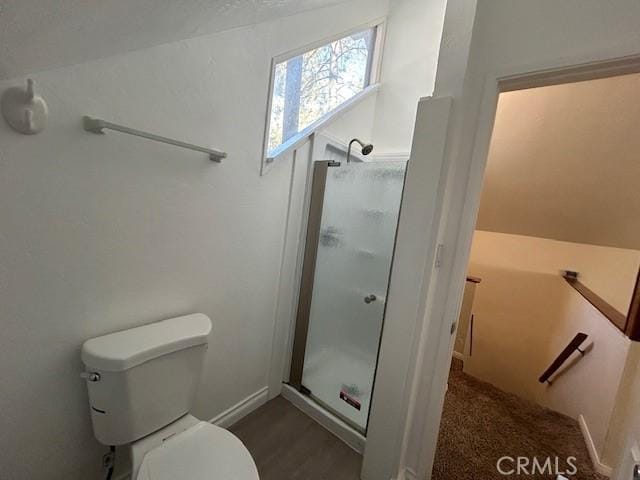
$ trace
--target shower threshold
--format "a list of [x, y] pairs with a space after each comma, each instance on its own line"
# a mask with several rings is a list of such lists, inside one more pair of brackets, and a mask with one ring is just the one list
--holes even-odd
[[304, 395], [288, 384], [283, 384], [282, 396], [321, 425], [339, 438], [357, 452], [363, 454], [366, 440], [362, 434], [337, 416], [329, 412], [309, 397]]

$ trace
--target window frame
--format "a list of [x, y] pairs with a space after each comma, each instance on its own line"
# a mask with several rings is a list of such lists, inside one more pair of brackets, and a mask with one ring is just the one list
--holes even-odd
[[[262, 162], [262, 173], [282, 155], [296, 148], [314, 133], [325, 126], [338, 116], [375, 92], [379, 87], [379, 82], [386, 23], [386, 18], [382, 17], [357, 26], [353, 28], [305, 45], [276, 56], [271, 59], [270, 75], [268, 91], [265, 127], [263, 139]], [[271, 114], [276, 65], [307, 52], [358, 32], [364, 31], [373, 28], [377, 29], [373, 46], [373, 54], [370, 64], [368, 83], [360, 92], [341, 104], [333, 110], [315, 121], [274, 149], [270, 156], [268, 147], [271, 118]]]

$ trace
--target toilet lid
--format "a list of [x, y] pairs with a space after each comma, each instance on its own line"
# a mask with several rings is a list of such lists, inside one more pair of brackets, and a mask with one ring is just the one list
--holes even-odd
[[147, 453], [144, 458], [136, 480], [259, 480], [257, 469], [251, 455], [239, 439], [227, 430], [215, 426], [206, 422], [202, 422], [168, 439], [160, 446]]

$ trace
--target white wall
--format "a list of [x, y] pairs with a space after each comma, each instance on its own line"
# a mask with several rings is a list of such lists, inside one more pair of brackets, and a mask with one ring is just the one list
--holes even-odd
[[382, 86], [378, 95], [373, 135], [377, 153], [404, 153], [410, 150], [417, 105], [419, 98], [430, 95], [433, 89], [446, 0], [390, 0], [390, 10], [387, 26], [385, 49], [381, 74]]
[[640, 342], [632, 342], [629, 351], [619, 390], [615, 408], [610, 425], [605, 444], [603, 459], [607, 464], [617, 466], [611, 477], [617, 480], [627, 480], [633, 464], [637, 463], [640, 459], [640, 412], [637, 407], [637, 402], [640, 397]]
[[[449, 327], [458, 314], [481, 187], [484, 162], [489, 143], [494, 110], [493, 99], [488, 99], [479, 118], [486, 82], [493, 75], [516, 74], [640, 53], [640, 4], [632, 0], [619, 0], [605, 4], [596, 0], [568, 0], [560, 3], [552, 0], [470, 0], [466, 2], [448, 2], [434, 94], [438, 96], [454, 96], [452, 119], [446, 137], [445, 178], [437, 188], [444, 192], [437, 198], [443, 202], [437, 213], [442, 213], [438, 237], [445, 246], [445, 260], [438, 277], [426, 294], [435, 302], [420, 309], [426, 356], [420, 359], [419, 372], [412, 387], [417, 404], [421, 406], [408, 421], [413, 432], [424, 432], [423, 441], [407, 444], [404, 466], [415, 470], [421, 478], [429, 475], [435, 451], [447, 369], [450, 359]], [[416, 265], [426, 279], [431, 276], [431, 265], [425, 270]], [[429, 130], [427, 124], [417, 134], [423, 134]]]
[[399, 154], [408, 155], [410, 150], [418, 100], [431, 94], [433, 90], [446, 1], [442, 0], [389, 0], [389, 10], [385, 30], [384, 54], [380, 68], [380, 88], [374, 97], [369, 97], [351, 112], [330, 125], [324, 132], [346, 143], [352, 138], [356, 137], [374, 144], [374, 154]]
[[[212, 317], [214, 326], [204, 377], [194, 412], [206, 420], [266, 386], [291, 173], [291, 162], [278, 163], [264, 178], [259, 176], [271, 57], [386, 14], [386, 1], [356, 0], [347, 4], [34, 75], [38, 88], [50, 104], [50, 126], [38, 136], [19, 136], [0, 121], [0, 296], [1, 334], [0, 457], [2, 479], [99, 478], [100, 456], [106, 449], [93, 440], [79, 356], [80, 345], [87, 338], [188, 312], [201, 311]], [[85, 113], [196, 143], [208, 144], [228, 151], [229, 157], [220, 165], [212, 164], [205, 155], [110, 132], [103, 137], [83, 132], [80, 119]], [[23, 82], [21, 78], [1, 83], [1, 87]]]
[[129, 0], [125, 2], [78, 2], [74, 0], [60, 0], [48, 3], [37, 0], [22, 0], [18, 2], [4, 2], [0, 25], [2, 40], [0, 47], [0, 79], [6, 79], [29, 73], [81, 63], [113, 55], [186, 39], [270, 20], [348, 1], [344, 0], [248, 0], [221, 1], [182, 0], [178, 3], [170, 0]]
[[[345, 145], [348, 145], [349, 141], [354, 138], [359, 138], [366, 142], [370, 142], [373, 135], [373, 125], [377, 104], [377, 98], [378, 92], [374, 92], [373, 94], [364, 99], [358, 104], [337, 118], [324, 128], [321, 133], [326, 135], [336, 140]], [[358, 152], [355, 144], [353, 152]], [[376, 150], [374, 145], [374, 155]]]
[[[475, 231], [468, 273], [483, 278], [476, 291], [473, 308], [474, 318], [473, 355], [465, 360], [464, 371], [501, 389], [550, 408], [576, 419], [583, 415], [598, 453], [602, 454], [630, 341], [557, 273], [567, 265], [575, 265], [583, 269], [589, 265], [594, 279], [612, 272], [607, 268], [598, 273], [596, 260], [606, 258], [619, 265], [618, 277], [609, 276], [608, 280], [612, 290], [616, 288], [628, 290], [628, 284], [634, 285], [638, 266], [638, 252], [531, 237], [490, 232]], [[593, 343], [593, 349], [557, 379], [552, 386], [540, 384], [538, 378], [578, 331], [590, 335], [586, 344]], [[573, 360], [578, 359], [580, 354], [574, 353]]]

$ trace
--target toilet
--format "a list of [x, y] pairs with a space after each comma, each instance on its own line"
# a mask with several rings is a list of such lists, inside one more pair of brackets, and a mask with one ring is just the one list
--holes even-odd
[[241, 441], [229, 431], [200, 420], [189, 414], [200, 378], [211, 326], [211, 320], [204, 314], [191, 314], [91, 339], [85, 342], [82, 348], [82, 360], [85, 366], [83, 376], [87, 383], [94, 434], [101, 443], [111, 446], [125, 446], [129, 449], [132, 470], [131, 480], [259, 480], [257, 469], [251, 455]]

